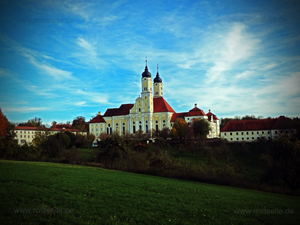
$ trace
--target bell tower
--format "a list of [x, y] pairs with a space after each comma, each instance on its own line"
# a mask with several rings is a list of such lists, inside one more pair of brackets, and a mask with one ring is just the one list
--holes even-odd
[[145, 112], [153, 112], [153, 98], [152, 85], [152, 81], [151, 74], [148, 69], [147, 64], [147, 58], [146, 60], [146, 64], [144, 72], [143, 71], [141, 80], [142, 86], [142, 90], [141, 97], [143, 101], [142, 111]]
[[158, 64], [157, 66], [157, 73], [155, 78], [154, 79], [154, 98], [157, 97], [163, 97], [163, 85], [162, 80], [159, 75], [158, 68]]

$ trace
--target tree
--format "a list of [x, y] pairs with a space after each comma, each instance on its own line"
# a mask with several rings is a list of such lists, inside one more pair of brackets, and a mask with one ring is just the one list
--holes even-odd
[[3, 114], [0, 108], [0, 138], [2, 138], [6, 137], [8, 124], [8, 120], [6, 118]]
[[173, 127], [176, 131], [179, 138], [181, 139], [185, 138], [187, 133], [188, 133], [189, 127], [185, 120], [182, 118], [177, 118], [173, 125]]
[[284, 136], [282, 136], [273, 141], [270, 147], [268, 148], [267, 153], [262, 155], [262, 159], [264, 163], [265, 174], [263, 178], [268, 182], [274, 183], [276, 180], [281, 179], [293, 190], [297, 190], [300, 185], [300, 141], [295, 138]]
[[23, 126], [38, 127], [44, 127], [44, 124], [43, 126], [41, 118], [36, 117], [33, 119], [28, 120], [25, 124], [24, 122], [19, 124], [18, 126]]
[[72, 126], [74, 129], [77, 129], [83, 132], [88, 132], [88, 123], [85, 122], [85, 117], [80, 116], [76, 117], [73, 121]]
[[192, 126], [195, 138], [196, 138], [200, 137], [198, 138], [202, 139], [206, 138], [209, 133], [210, 129], [211, 131], [210, 125], [208, 121], [204, 119], [194, 119], [192, 123]]
[[222, 130], [222, 128], [230, 121], [234, 119], [230, 118], [221, 118], [220, 126], [220, 130]]
[[6, 116], [3, 115], [1, 109], [0, 112], [0, 157], [4, 157], [7, 156], [11, 158], [12, 157], [14, 157], [14, 152], [17, 145], [14, 140], [15, 135], [17, 135], [14, 132], [14, 128], [15, 126], [7, 120]]

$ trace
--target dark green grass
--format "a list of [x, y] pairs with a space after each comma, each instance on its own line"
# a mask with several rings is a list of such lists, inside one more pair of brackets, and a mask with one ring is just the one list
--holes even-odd
[[[0, 195], [1, 199], [0, 214], [0, 224], [290, 224], [298, 224], [300, 217], [300, 197], [295, 197], [261, 192], [173, 179], [109, 170], [99, 168], [39, 162], [0, 161]], [[246, 213], [240, 210], [251, 210]]]

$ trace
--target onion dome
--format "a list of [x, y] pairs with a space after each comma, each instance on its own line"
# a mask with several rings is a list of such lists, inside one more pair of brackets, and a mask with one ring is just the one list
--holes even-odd
[[148, 70], [147, 64], [145, 67], [145, 70], [142, 74], [143, 79], [145, 77], [151, 78], [151, 74]]
[[160, 77], [158, 72], [157, 71], [156, 77], [154, 79], [154, 83], [162, 83], [162, 79]]
[[155, 78], [154, 79], [154, 83], [162, 83], [162, 79], [160, 78], [158, 70], [158, 64], [157, 66], [157, 73]]

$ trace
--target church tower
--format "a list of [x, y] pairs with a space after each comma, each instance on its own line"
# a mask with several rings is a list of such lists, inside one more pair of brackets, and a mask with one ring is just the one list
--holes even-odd
[[163, 97], [163, 85], [162, 80], [159, 75], [158, 69], [158, 65], [157, 67], [157, 73], [155, 78], [154, 79], [154, 98], [159, 97]]
[[142, 90], [141, 97], [143, 102], [142, 111], [152, 113], [153, 111], [153, 98], [152, 85], [152, 81], [151, 74], [148, 69], [147, 65], [147, 61], [146, 59], [146, 64], [144, 72], [143, 71], [141, 80], [142, 86]]

